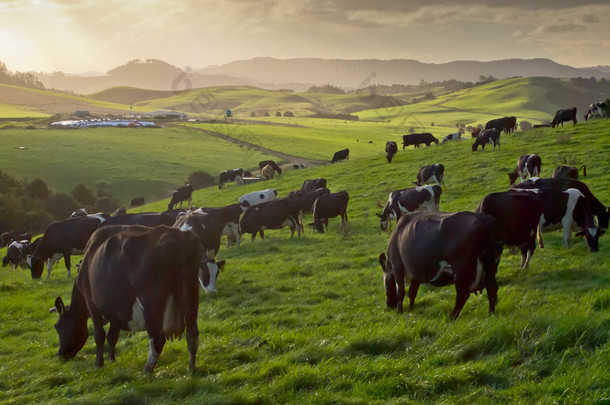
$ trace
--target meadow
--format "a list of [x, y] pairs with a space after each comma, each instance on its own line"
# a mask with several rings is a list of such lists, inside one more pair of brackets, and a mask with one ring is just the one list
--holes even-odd
[[[560, 233], [545, 234], [546, 249], [536, 249], [529, 270], [519, 270], [520, 255], [505, 250], [498, 270], [499, 300], [495, 316], [488, 317], [486, 294], [470, 297], [457, 321], [448, 320], [455, 298], [455, 288], [420, 289], [413, 313], [399, 315], [386, 309], [378, 257], [386, 248], [389, 234], [380, 230], [377, 216], [390, 191], [412, 185], [420, 166], [440, 162], [447, 168], [440, 206], [443, 211], [473, 210], [486, 193], [508, 189], [507, 172], [513, 169], [519, 154], [536, 153], [542, 157], [542, 176], [549, 176], [555, 165], [565, 160], [572, 165], [588, 164], [585, 181], [601, 202], [610, 203], [610, 175], [608, 169], [610, 123], [606, 120], [503, 135], [500, 149], [472, 152], [468, 140], [400, 151], [392, 164], [385, 162], [382, 141], [393, 132], [367, 131], [367, 124], [320, 121], [320, 134], [335, 123], [344, 143], [362, 132], [377, 136], [369, 150], [356, 148], [350, 161], [303, 170], [289, 170], [269, 182], [240, 187], [230, 183], [224, 190], [212, 188], [195, 191], [193, 205], [218, 206], [236, 202], [240, 195], [260, 188], [275, 187], [282, 196], [299, 187], [305, 178], [326, 177], [331, 191], [347, 190], [350, 195], [348, 233], [338, 230], [338, 219], [331, 220], [326, 235], [307, 233], [300, 238], [289, 239], [289, 230], [267, 231], [265, 240], [244, 238], [240, 247], [222, 248], [218, 257], [228, 261], [217, 282], [218, 295], [201, 294], [199, 310], [200, 346], [196, 373], [189, 375], [185, 340], [167, 343], [152, 377], [141, 373], [147, 354], [147, 335], [122, 333], [117, 347], [117, 361], [96, 370], [92, 338], [73, 361], [63, 362], [54, 356], [59, 342], [53, 326], [56, 317], [47, 313], [58, 294], [68, 302], [73, 280], [68, 278], [62, 263], [54, 269], [49, 280], [32, 281], [28, 270], [1, 269], [0, 276], [0, 324], [0, 403], [160, 404], [179, 403], [243, 404], [248, 403], [494, 403], [518, 404], [587, 403], [610, 403], [610, 253], [607, 235], [600, 240], [600, 252], [590, 254], [584, 240], [572, 237], [571, 248], [564, 250]], [[125, 159], [112, 162], [125, 176], [154, 168], [123, 167]], [[164, 210], [167, 199], [133, 211]], [[70, 156], [79, 156], [88, 147], [81, 143]], [[271, 126], [259, 134], [272, 134], [281, 127]], [[64, 134], [83, 137], [80, 130]]]

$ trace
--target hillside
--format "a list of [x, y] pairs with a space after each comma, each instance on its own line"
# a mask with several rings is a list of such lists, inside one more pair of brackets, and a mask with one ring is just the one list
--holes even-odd
[[[542, 173], [546, 177], [563, 158], [571, 164], [588, 163], [587, 185], [606, 206], [610, 203], [609, 143], [601, 135], [610, 132], [609, 119], [555, 129], [538, 129], [503, 137], [501, 149], [472, 153], [470, 140], [400, 151], [392, 164], [386, 163], [381, 146], [343, 163], [303, 170], [289, 170], [263, 185], [277, 189], [281, 197], [300, 186], [304, 179], [325, 177], [332, 191], [347, 190], [350, 194], [348, 232], [340, 232], [337, 218], [330, 219], [327, 234], [309, 233], [289, 240], [289, 230], [265, 230], [265, 240], [244, 238], [240, 247], [221, 248], [217, 258], [228, 261], [217, 282], [218, 294], [201, 294], [198, 314], [199, 344], [196, 372], [189, 376], [185, 339], [166, 343], [153, 377], [141, 373], [150, 345], [146, 333], [120, 333], [116, 362], [107, 362], [103, 368], [94, 367], [95, 348], [92, 336], [74, 360], [60, 361], [55, 355], [59, 341], [53, 326], [57, 318], [47, 312], [59, 294], [68, 303], [74, 279], [66, 277], [63, 264], [56, 265], [49, 280], [32, 281], [28, 271], [0, 271], [0, 289], [8, 299], [0, 300], [0, 365], [0, 402], [45, 403], [286, 403], [491, 403], [496, 404], [553, 403], [604, 403], [610, 395], [610, 259], [610, 239], [601, 237], [599, 253], [589, 253], [583, 238], [572, 237], [570, 249], [564, 249], [560, 232], [545, 233], [546, 249], [536, 249], [528, 271], [518, 269], [520, 257], [505, 249], [498, 268], [499, 300], [495, 315], [489, 317], [486, 293], [470, 296], [458, 320], [452, 321], [447, 317], [455, 302], [455, 288], [420, 288], [413, 312], [399, 315], [385, 308], [385, 296], [378, 256], [387, 248], [389, 233], [381, 232], [376, 214], [391, 190], [410, 186], [421, 165], [441, 162], [447, 167], [440, 205], [442, 211], [473, 210], [486, 193], [508, 189], [507, 173], [522, 153], [538, 153], [542, 159]], [[231, 183], [224, 189], [211, 188], [194, 192], [194, 206], [219, 206], [234, 203], [241, 194], [262, 188], [260, 184], [238, 187]], [[111, 163], [128, 180], [135, 170], [122, 159]], [[167, 199], [138, 208], [137, 212], [165, 210]], [[344, 137], [364, 123], [347, 123], [340, 130]]]

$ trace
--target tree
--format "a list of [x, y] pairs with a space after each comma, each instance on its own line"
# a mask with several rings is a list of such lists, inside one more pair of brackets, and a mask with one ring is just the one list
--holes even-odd
[[48, 200], [52, 193], [45, 182], [43, 180], [36, 178], [32, 182], [25, 185], [25, 191], [27, 195], [34, 199], [44, 201]]
[[79, 183], [74, 189], [71, 193], [73, 198], [79, 203], [86, 206], [94, 206], [96, 199], [94, 192], [82, 183]]
[[286, 117], [294, 117], [294, 114], [290, 111], [286, 111], [283, 116]]
[[282, 115], [283, 114], [279, 111], [277, 111], [275, 115], [277, 117], [281, 117]]

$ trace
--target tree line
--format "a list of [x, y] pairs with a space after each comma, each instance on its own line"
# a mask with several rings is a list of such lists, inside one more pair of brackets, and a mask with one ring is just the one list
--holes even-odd
[[44, 87], [43, 83], [38, 80], [32, 73], [15, 72], [15, 73], [10, 72], [4, 62], [0, 62], [0, 84], [6, 84], [34, 88], [43, 89]]

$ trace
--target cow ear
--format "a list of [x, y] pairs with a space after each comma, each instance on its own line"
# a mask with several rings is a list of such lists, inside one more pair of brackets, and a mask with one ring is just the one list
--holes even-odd
[[224, 265], [226, 264], [226, 260], [222, 259], [224, 260], [221, 260], [217, 262], [216, 263], [219, 269], [219, 271], [224, 269]]
[[61, 297], [58, 296], [55, 301], [55, 307], [50, 309], [49, 312], [50, 313], [57, 312], [61, 315], [64, 315], [66, 312], [66, 308], [63, 301]]
[[379, 257], [379, 262], [383, 271], [387, 270], [386, 269], [386, 261], [387, 259], [385, 253], [381, 253]]

